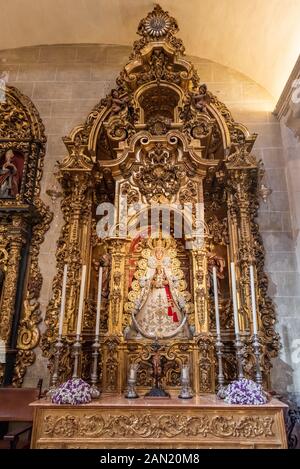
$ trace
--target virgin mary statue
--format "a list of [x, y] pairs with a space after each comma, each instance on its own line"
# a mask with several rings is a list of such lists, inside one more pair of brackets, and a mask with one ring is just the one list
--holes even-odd
[[142, 259], [138, 262], [139, 268], [135, 273], [135, 279], [132, 283], [132, 290], [129, 294], [129, 299], [132, 301], [131, 306], [133, 322], [139, 333], [148, 338], [163, 338], [172, 337], [182, 332], [186, 323], [189, 306], [190, 295], [186, 290], [186, 284], [175, 249], [171, 247], [172, 242], [169, 240], [160, 239], [148, 241], [148, 245], [151, 249], [147, 248], [142, 251]]

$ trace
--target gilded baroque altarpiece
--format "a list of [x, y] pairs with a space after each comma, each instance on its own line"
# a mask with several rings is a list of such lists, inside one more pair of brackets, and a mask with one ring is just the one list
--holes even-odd
[[[59, 375], [62, 381], [71, 375], [72, 365], [71, 346], [75, 338], [82, 265], [88, 266], [82, 333], [81, 377], [88, 380], [90, 375], [91, 347], [93, 343], [99, 266], [103, 266], [102, 302], [100, 332], [101, 354], [99, 369], [102, 390], [109, 393], [119, 393], [124, 391], [129, 363], [139, 364], [137, 384], [140, 390], [150, 389], [152, 382], [151, 360], [154, 338], [159, 341], [166, 366], [163, 381], [164, 388], [171, 390], [179, 387], [181, 366], [187, 363], [191, 365], [192, 388], [196, 394], [214, 392], [216, 379], [215, 334], [215, 320], [211, 274], [213, 265], [217, 267], [222, 334], [224, 342], [224, 373], [227, 381], [237, 376], [229, 264], [234, 260], [237, 270], [239, 322], [244, 348], [243, 360], [245, 375], [254, 378], [255, 362], [250, 342], [252, 331], [249, 264], [254, 262], [260, 337], [262, 348], [261, 360], [264, 382], [268, 387], [271, 361], [279, 349], [279, 338], [274, 329], [275, 313], [273, 304], [267, 293], [268, 280], [264, 270], [264, 249], [256, 220], [263, 167], [251, 153], [256, 137], [241, 124], [235, 122], [229, 110], [201, 82], [193, 65], [185, 59], [183, 42], [175, 36], [178, 30], [177, 21], [156, 5], [154, 10], [140, 22], [138, 29], [140, 39], [135, 42], [129, 61], [117, 78], [116, 86], [89, 114], [84, 124], [75, 128], [64, 140], [68, 153], [60, 165], [58, 176], [63, 189], [62, 209], [64, 222], [57, 248], [57, 270], [53, 283], [53, 294], [46, 313], [46, 330], [40, 342], [43, 353], [49, 360], [50, 373], [53, 367], [54, 346], [57, 336], [63, 269], [68, 264], [66, 306], [63, 330], [65, 344], [61, 358]], [[38, 197], [44, 142], [42, 125], [32, 112], [19, 123], [12, 113], [11, 118], [21, 132], [29, 132], [31, 136], [20, 143], [26, 166], [26, 178], [16, 199], [1, 199], [1, 212], [10, 209], [7, 221], [1, 221], [1, 231], [9, 230], [8, 244], [1, 245], [1, 267], [7, 273], [1, 301], [5, 306], [2, 315], [8, 325], [5, 334], [9, 335], [14, 307], [7, 305], [17, 284], [17, 267], [27, 218], [22, 211], [29, 198], [35, 210], [26, 209], [29, 217], [44, 212], [43, 221], [34, 225], [29, 287], [23, 302], [23, 318], [19, 326], [18, 341], [19, 347], [15, 369], [15, 383], [20, 384], [39, 339], [37, 324], [40, 320], [35, 300], [40, 284], [36, 253], [51, 216]], [[131, 229], [137, 222], [129, 207], [143, 205], [143, 216], [147, 218], [151, 205], [164, 212], [164, 206], [190, 206], [190, 213], [184, 219], [191, 229], [188, 235], [175, 236], [179, 229], [172, 217], [169, 237], [147, 238], [151, 225], [133, 236]], [[113, 203], [116, 208], [115, 231], [109, 236], [99, 238], [97, 228], [102, 221], [96, 207], [104, 203]], [[204, 242], [200, 246], [193, 237], [196, 221], [196, 211], [199, 204], [204, 206]], [[174, 302], [166, 317], [158, 317], [151, 307], [153, 303], [170, 299]], [[1, 149], [12, 148], [3, 138], [0, 142]], [[142, 282], [151, 277], [151, 292]], [[3, 109], [9, 123], [11, 110]], [[125, 196], [128, 204], [125, 209], [121, 202]], [[19, 150], [18, 142], [12, 149]]]
[[[83, 327], [83, 352], [81, 362], [81, 375], [88, 380], [95, 318], [98, 269], [101, 264], [104, 268], [101, 320], [101, 361], [99, 365], [102, 391], [120, 394], [125, 388], [129, 363], [138, 363], [138, 388], [147, 390], [151, 385], [151, 359], [153, 336], [161, 342], [161, 351], [166, 363], [163, 384], [168, 389], [178, 388], [182, 363], [191, 363], [193, 388], [196, 393], [214, 391], [216, 378], [214, 344], [215, 323], [211, 279], [212, 266], [217, 265], [220, 296], [221, 322], [224, 338], [224, 370], [227, 381], [236, 376], [230, 277], [228, 267], [233, 260], [237, 267], [239, 319], [244, 345], [244, 369], [247, 376], [254, 377], [255, 362], [249, 340], [252, 333], [249, 264], [255, 263], [260, 335], [262, 346], [261, 364], [265, 383], [269, 383], [270, 361], [279, 349], [279, 340], [274, 330], [275, 316], [273, 304], [267, 293], [267, 277], [264, 271], [264, 252], [256, 218], [259, 202], [259, 190], [263, 167], [251, 153], [256, 137], [242, 125], [235, 122], [226, 106], [215, 97], [200, 80], [193, 65], [185, 59], [183, 42], [174, 35], [178, 29], [176, 20], [156, 5], [154, 9], [139, 25], [138, 32], [141, 38], [134, 43], [130, 59], [117, 79], [115, 89], [93, 109], [82, 126], [76, 127], [64, 140], [69, 155], [61, 162], [59, 178], [64, 191], [62, 206], [65, 221], [57, 249], [57, 272], [53, 285], [53, 296], [48, 308], [46, 318], [47, 329], [41, 343], [44, 354], [52, 360], [61, 295], [62, 274], [64, 263], [69, 265], [64, 333], [67, 343], [74, 341], [81, 271], [81, 266], [86, 263], [88, 270]], [[153, 205], [162, 209], [167, 204], [188, 204], [191, 208], [189, 223], [194, 229], [196, 204], [204, 204], [204, 244], [191, 243], [192, 248], [187, 249], [188, 236], [175, 237], [176, 226], [173, 221], [170, 237], [148, 240], [145, 232], [131, 237], [131, 227], [135, 222], [135, 216], [120, 202], [125, 195], [128, 205], [143, 204], [144, 216], [148, 217], [148, 208]], [[116, 204], [115, 232], [103, 239], [97, 235], [97, 226], [102, 217], [96, 214], [98, 205], [107, 202]], [[163, 298], [162, 289], [167, 283], [166, 296], [178, 299], [168, 317], [158, 319], [151, 305]], [[69, 348], [65, 347], [61, 364], [61, 377], [70, 376], [71, 364]], [[150, 276], [156, 285], [150, 293], [142, 282]], [[171, 277], [177, 280], [177, 293], [172, 290]], [[180, 307], [180, 299], [184, 302], [184, 314]], [[124, 230], [124, 219], [129, 220]]]

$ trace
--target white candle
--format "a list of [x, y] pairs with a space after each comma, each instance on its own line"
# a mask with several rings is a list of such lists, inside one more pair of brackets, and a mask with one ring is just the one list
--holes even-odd
[[63, 325], [65, 310], [66, 291], [67, 281], [67, 274], [68, 268], [67, 264], [64, 265], [63, 280], [62, 286], [61, 301], [60, 314], [59, 319], [59, 323], [58, 334], [61, 338], [63, 331]]
[[217, 336], [220, 336], [220, 321], [219, 312], [218, 293], [217, 273], [216, 267], [214, 265], [213, 270], [213, 280], [214, 298], [215, 308], [216, 326]]
[[253, 265], [250, 265], [250, 275], [251, 295], [252, 314], [253, 320], [253, 334], [257, 335], [258, 331], [257, 319], [256, 304], [255, 286], [254, 277], [254, 270]]
[[189, 366], [187, 365], [183, 365], [182, 368], [182, 379], [188, 379], [189, 377]]
[[232, 291], [233, 305], [234, 319], [235, 333], [238, 334], [239, 334], [239, 329], [238, 314], [237, 299], [236, 282], [235, 269], [234, 262], [231, 262], [231, 271]]
[[102, 274], [103, 268], [101, 267], [99, 267], [98, 285], [97, 300], [96, 320], [96, 323], [95, 336], [98, 336], [100, 331], [100, 315], [101, 303], [102, 283]]
[[129, 378], [133, 380], [137, 379], [136, 378], [136, 374], [137, 370], [135, 366], [133, 365], [131, 365], [129, 371]]
[[81, 335], [81, 329], [83, 314], [84, 299], [85, 293], [85, 289], [86, 269], [86, 265], [83, 265], [82, 269], [81, 282], [80, 292], [79, 305], [78, 314], [76, 335], [79, 336]]

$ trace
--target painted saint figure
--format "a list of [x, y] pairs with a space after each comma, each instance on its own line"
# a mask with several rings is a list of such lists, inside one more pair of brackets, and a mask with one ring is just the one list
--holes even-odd
[[8, 150], [5, 154], [5, 161], [0, 171], [0, 198], [6, 198], [15, 197], [18, 192], [18, 187], [16, 179], [17, 172], [17, 168], [12, 162], [14, 155], [13, 150]]
[[13, 150], [11, 148], [5, 152], [4, 161], [0, 170], [0, 198], [14, 198], [18, 194], [22, 176], [24, 160], [23, 155], [19, 154], [15, 154]]

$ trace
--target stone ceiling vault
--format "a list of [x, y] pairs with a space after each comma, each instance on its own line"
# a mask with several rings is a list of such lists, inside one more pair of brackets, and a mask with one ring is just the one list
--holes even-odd
[[[178, 37], [182, 38], [185, 45], [187, 54], [209, 59], [235, 69], [248, 76], [266, 89], [277, 100], [299, 55], [300, 33], [299, 23], [300, 13], [300, 0], [161, 0], [159, 4], [178, 20], [180, 30]], [[130, 45], [136, 38], [135, 34], [139, 20], [153, 8], [153, 2], [149, 0], [38, 0], [0, 0], [1, 21], [0, 38], [1, 50], [5, 49], [44, 44], [96, 43]]]

